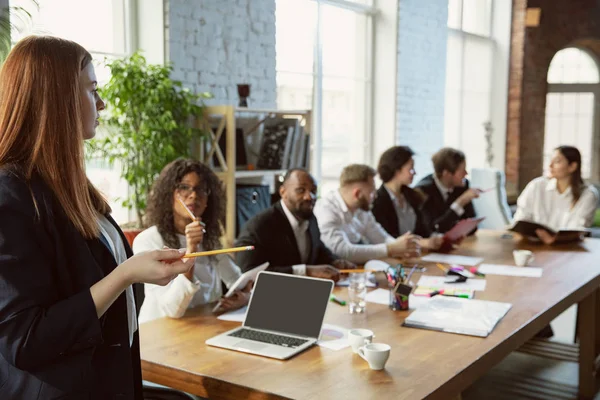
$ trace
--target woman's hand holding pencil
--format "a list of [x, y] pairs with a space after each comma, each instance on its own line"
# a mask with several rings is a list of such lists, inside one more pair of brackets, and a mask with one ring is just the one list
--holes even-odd
[[254, 250], [254, 246], [241, 246], [243, 247], [228, 248], [208, 251], [189, 253], [185, 254], [182, 258], [189, 258], [207, 256], [222, 254], [232, 253], [244, 251], [250, 251]]

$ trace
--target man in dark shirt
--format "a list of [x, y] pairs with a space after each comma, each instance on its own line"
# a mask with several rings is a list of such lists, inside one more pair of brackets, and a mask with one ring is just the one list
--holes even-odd
[[432, 156], [434, 173], [423, 178], [414, 188], [426, 197], [421, 209], [424, 222], [431, 231], [443, 233], [448, 231], [461, 219], [476, 217], [472, 201], [482, 193], [481, 189], [469, 188], [466, 169], [466, 160], [463, 152], [452, 148], [443, 148]]
[[321, 241], [319, 228], [313, 210], [316, 198], [317, 185], [313, 177], [306, 171], [302, 169], [292, 169], [287, 172], [280, 188], [281, 201], [250, 219], [244, 226], [236, 242], [236, 246], [244, 246], [251, 245], [256, 248], [252, 251], [238, 253], [237, 263], [244, 272], [265, 262], [271, 263], [267, 270], [336, 280], [340, 279], [338, 269], [353, 269], [355, 265], [334, 255]]

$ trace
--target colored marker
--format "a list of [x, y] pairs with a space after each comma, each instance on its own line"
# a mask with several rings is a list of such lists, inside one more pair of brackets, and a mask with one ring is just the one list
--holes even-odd
[[335, 295], [331, 295], [330, 297], [330, 301], [334, 302], [342, 306], [344, 306], [346, 305], [346, 301], [338, 299]]
[[462, 298], [471, 298], [468, 296], [470, 295], [465, 293], [451, 294], [446, 294], [444, 289], [440, 290], [440, 294], [444, 296]]

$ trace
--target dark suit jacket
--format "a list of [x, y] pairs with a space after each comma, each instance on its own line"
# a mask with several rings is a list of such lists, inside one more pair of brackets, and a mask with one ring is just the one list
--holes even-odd
[[[415, 190], [419, 191], [424, 194], [426, 198], [421, 209], [423, 217], [424, 223], [432, 232], [436, 232], [444, 233], [451, 229], [460, 219], [472, 218], [476, 216], [472, 203], [467, 204], [464, 208], [465, 212], [459, 217], [454, 211], [450, 209], [450, 205], [463, 193], [470, 187], [467, 180], [465, 187], [456, 187], [450, 195], [447, 201], [444, 200], [433, 178], [433, 175], [429, 175], [424, 178], [415, 186]], [[475, 233], [476, 229], [469, 233], [471, 234]]]
[[[256, 248], [252, 251], [237, 253], [237, 263], [244, 272], [268, 261], [270, 264], [268, 270], [286, 273], [292, 273], [292, 265], [302, 264], [300, 253], [296, 241], [294, 233], [279, 201], [271, 207], [256, 215], [245, 224], [236, 242], [236, 246], [245, 246], [252, 245]], [[313, 215], [309, 221], [308, 231], [311, 241], [311, 252], [306, 265], [330, 264], [338, 258], [324, 244], [320, 238], [320, 232], [316, 219]]]
[[[372, 212], [375, 218], [390, 235], [394, 237], [400, 236], [400, 228], [396, 211], [392, 200], [384, 185], [381, 185], [377, 192], [377, 195], [372, 208]], [[407, 202], [415, 212], [416, 216], [416, 226], [409, 228], [413, 233], [423, 237], [429, 237], [431, 233], [430, 229], [425, 225], [421, 211], [421, 208], [425, 199], [420, 193], [408, 187], [403, 187], [402, 192]]]
[[[48, 186], [36, 175], [29, 183], [5, 169], [0, 170], [0, 399], [142, 399], [141, 376], [138, 336], [136, 332], [131, 348], [129, 342], [125, 292], [120, 296], [102, 317], [98, 318], [89, 288], [117, 267], [112, 254], [99, 239], [85, 240], [68, 219]], [[125, 237], [121, 234], [128, 256], [132, 254]], [[114, 220], [107, 216], [113, 225], [118, 228]], [[38, 214], [32, 196], [37, 204]]]

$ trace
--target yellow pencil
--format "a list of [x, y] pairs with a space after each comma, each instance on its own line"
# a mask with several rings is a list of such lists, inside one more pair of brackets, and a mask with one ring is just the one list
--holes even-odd
[[449, 272], [448, 271], [447, 269], [440, 264], [439, 263], [435, 263], [437, 264], [435, 265], [445, 273]]
[[177, 195], [177, 199], [181, 204], [190, 216], [191, 217], [193, 221], [197, 221], [199, 222], [201, 226], [205, 227], [206, 226], [202, 221], [198, 221], [198, 219], [193, 213], [186, 205], [184, 201], [182, 200], [181, 196]]
[[360, 273], [371, 272], [375, 272], [378, 270], [368, 269], [341, 269], [343, 270], [338, 270], [339, 273]]
[[245, 251], [249, 251], [254, 250], [254, 246], [241, 246], [243, 247], [230, 248], [201, 252], [197, 252], [185, 254], [182, 258], [190, 258], [206, 256], [221, 254], [238, 252]]

